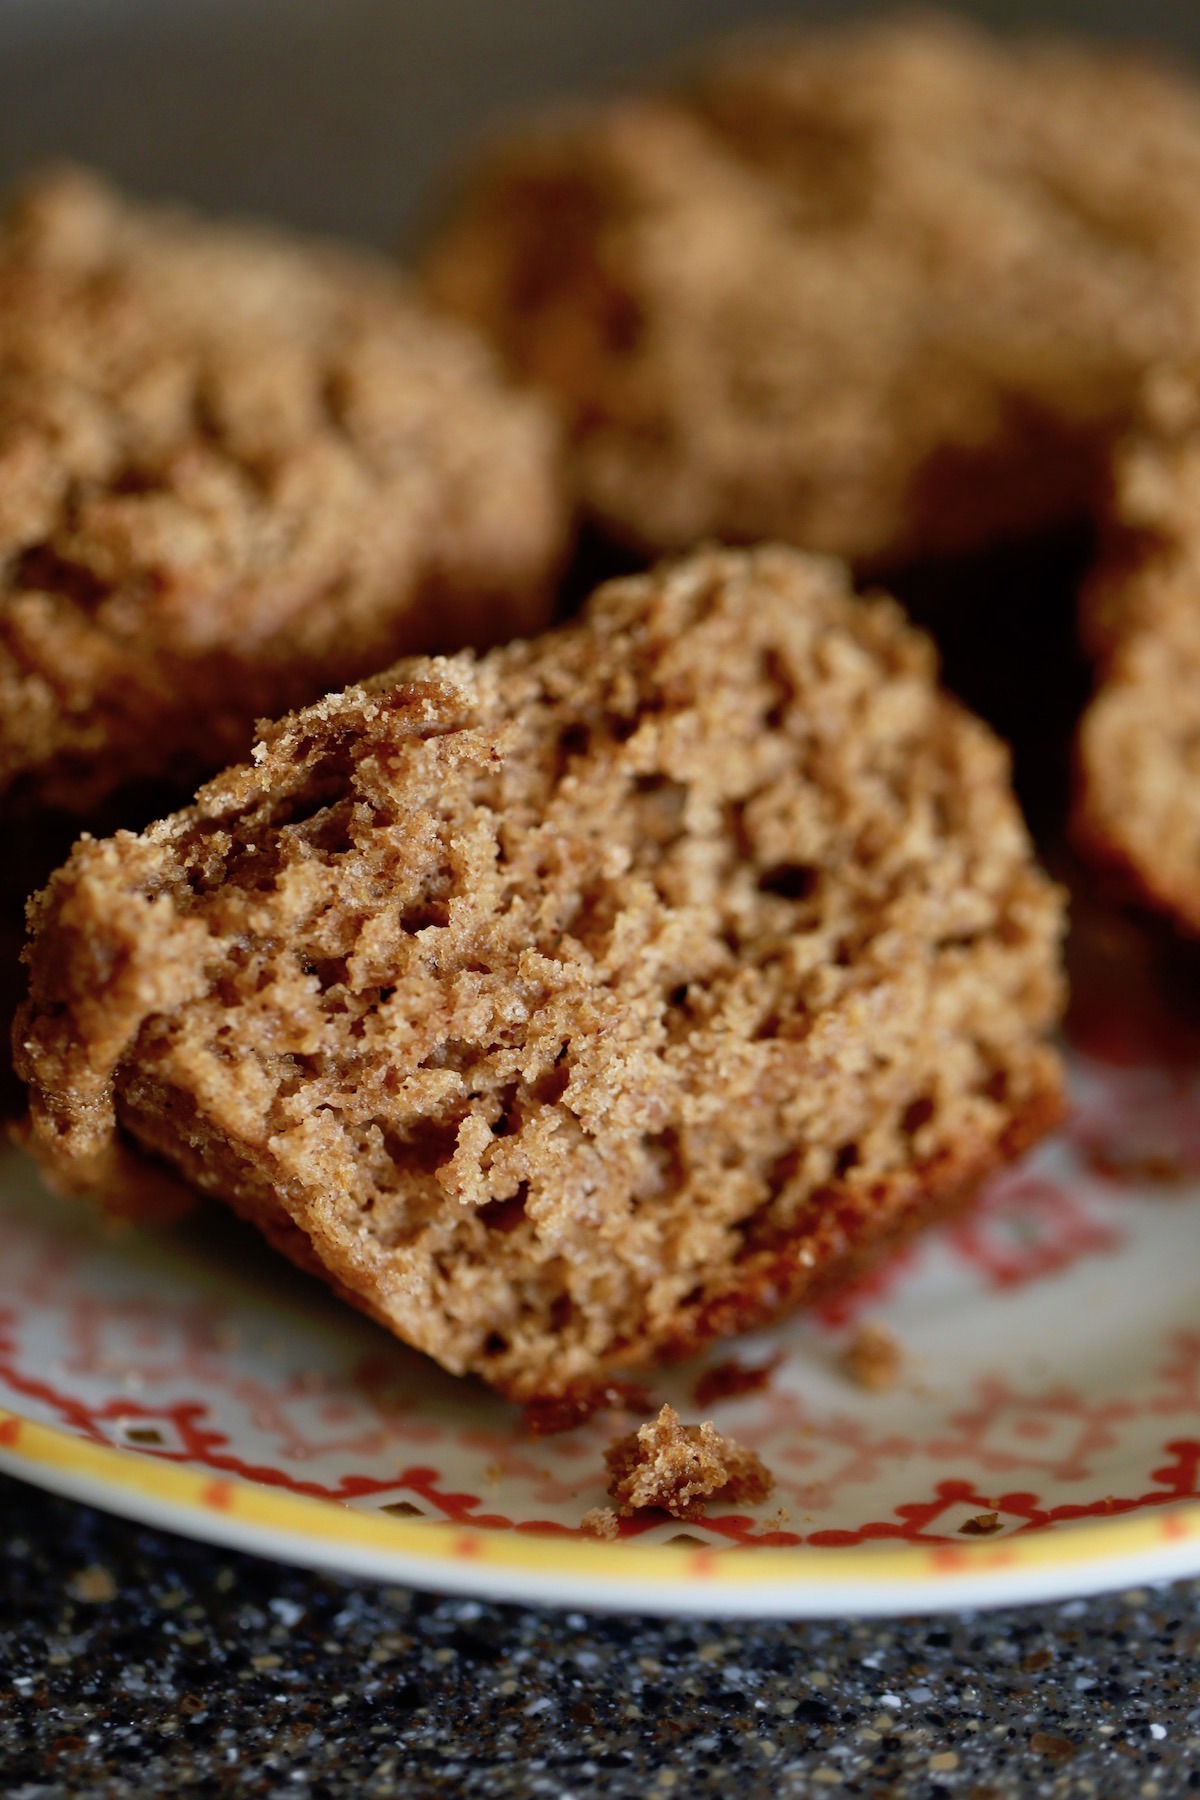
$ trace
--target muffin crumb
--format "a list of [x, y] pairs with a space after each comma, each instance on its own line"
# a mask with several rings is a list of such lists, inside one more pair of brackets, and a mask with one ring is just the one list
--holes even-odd
[[998, 1512], [989, 1510], [969, 1518], [959, 1527], [960, 1534], [970, 1536], [991, 1536], [1002, 1527]]
[[842, 1365], [848, 1376], [860, 1386], [871, 1391], [886, 1391], [896, 1387], [902, 1372], [904, 1359], [901, 1345], [885, 1327], [870, 1321], [860, 1326], [842, 1357]]
[[665, 1403], [656, 1418], [611, 1445], [604, 1455], [612, 1478], [608, 1491], [625, 1517], [646, 1508], [660, 1508], [685, 1521], [700, 1517], [703, 1501], [714, 1498], [742, 1504], [758, 1504], [773, 1492], [774, 1478], [756, 1453], [717, 1432], [711, 1421], [685, 1426], [672, 1406]]
[[615, 1540], [619, 1533], [619, 1525], [616, 1513], [609, 1507], [596, 1507], [588, 1510], [583, 1516], [580, 1529], [584, 1535], [600, 1540]]

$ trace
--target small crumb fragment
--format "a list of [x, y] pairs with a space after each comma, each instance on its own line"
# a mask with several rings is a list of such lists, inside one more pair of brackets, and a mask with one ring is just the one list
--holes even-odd
[[849, 1377], [862, 1387], [874, 1391], [885, 1391], [894, 1387], [899, 1379], [903, 1364], [903, 1353], [897, 1340], [882, 1326], [868, 1322], [860, 1326], [853, 1339], [843, 1354], [842, 1365]]
[[762, 1365], [754, 1366], [744, 1364], [736, 1358], [730, 1358], [713, 1365], [700, 1374], [693, 1387], [693, 1399], [697, 1406], [704, 1407], [720, 1400], [762, 1390], [768, 1386], [771, 1376], [781, 1360], [777, 1354]]
[[972, 1536], [985, 1536], [993, 1534], [1001, 1528], [1001, 1521], [997, 1511], [984, 1512], [967, 1519], [959, 1528], [960, 1534]]
[[99, 1565], [92, 1565], [77, 1572], [68, 1583], [69, 1592], [76, 1600], [91, 1604], [107, 1603], [115, 1599], [118, 1591], [114, 1577], [108, 1569]]
[[1094, 1172], [1105, 1178], [1117, 1181], [1132, 1181], [1141, 1180], [1154, 1185], [1177, 1186], [1185, 1182], [1190, 1176], [1187, 1167], [1181, 1156], [1155, 1151], [1148, 1151], [1144, 1153], [1117, 1151], [1112, 1146], [1098, 1145], [1086, 1151], [1087, 1166]]
[[581, 1531], [587, 1536], [603, 1540], [614, 1540], [618, 1535], [619, 1527], [617, 1515], [610, 1507], [597, 1507], [587, 1510], [581, 1522]]
[[639, 1415], [648, 1415], [654, 1411], [653, 1404], [645, 1389], [635, 1383], [619, 1380], [611, 1380], [570, 1391], [560, 1396], [528, 1402], [522, 1410], [526, 1434], [535, 1438], [563, 1433], [583, 1424], [596, 1413], [604, 1410], [629, 1412]]
[[756, 1454], [717, 1432], [711, 1422], [684, 1426], [674, 1408], [664, 1405], [656, 1418], [611, 1445], [604, 1456], [612, 1478], [608, 1491], [626, 1517], [639, 1509], [660, 1507], [680, 1519], [689, 1520], [700, 1516], [701, 1503], [711, 1497], [753, 1505], [769, 1497], [775, 1480]]

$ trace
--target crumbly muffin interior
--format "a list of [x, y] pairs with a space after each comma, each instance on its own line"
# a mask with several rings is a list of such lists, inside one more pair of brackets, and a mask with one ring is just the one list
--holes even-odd
[[154, 1183], [146, 1155], [231, 1204], [412, 1344], [523, 1399], [568, 1388], [778, 1308], [854, 1247], [1009, 1156], [1056, 1116], [1060, 1071], [1045, 1038], [1060, 1010], [1061, 897], [1034, 865], [999, 742], [937, 688], [932, 649], [887, 600], [858, 601], [837, 565], [780, 548], [711, 552], [600, 589], [578, 623], [478, 658], [414, 660], [270, 727], [249, 764], [218, 777], [189, 808], [137, 835], [83, 842], [35, 905], [30, 1000], [14, 1040], [31, 1096], [30, 1141], [61, 1183], [124, 1202]]

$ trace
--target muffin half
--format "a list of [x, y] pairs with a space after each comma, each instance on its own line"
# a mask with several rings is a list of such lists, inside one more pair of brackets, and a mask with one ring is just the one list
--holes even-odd
[[1060, 1113], [1060, 1065], [1047, 1039], [1060, 1011], [1061, 897], [1034, 865], [1000, 743], [939, 689], [930, 646], [886, 599], [855, 599], [838, 564], [770, 547], [751, 553], [710, 551], [598, 590], [578, 623], [479, 657], [409, 661], [270, 727], [249, 762], [210, 782], [191, 807], [136, 835], [81, 843], [35, 905], [30, 992], [14, 1041], [31, 1102], [27, 1138], [58, 1184], [124, 1206], [152, 1200], [172, 1177], [219, 1197], [410, 1344], [521, 1399], [558, 1394], [768, 1317], [844, 1275], [858, 1259], [940, 1213], [1043, 1133]]

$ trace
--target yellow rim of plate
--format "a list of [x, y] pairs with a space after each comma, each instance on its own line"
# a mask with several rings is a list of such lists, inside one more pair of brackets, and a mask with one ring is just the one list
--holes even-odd
[[692, 1586], [700, 1580], [726, 1590], [788, 1580], [800, 1584], [845, 1584], [857, 1581], [902, 1585], [950, 1583], [981, 1575], [1092, 1566], [1200, 1539], [1200, 1501], [1180, 1502], [1104, 1520], [1084, 1520], [985, 1543], [926, 1545], [875, 1543], [858, 1548], [768, 1547], [739, 1553], [739, 1546], [705, 1548], [623, 1541], [605, 1542], [396, 1517], [296, 1495], [238, 1478], [181, 1467], [145, 1453], [98, 1445], [0, 1408], [0, 1451], [31, 1468], [88, 1478], [109, 1491], [216, 1515], [265, 1535], [284, 1534], [313, 1546], [339, 1546], [419, 1558], [431, 1571], [470, 1563], [499, 1572], [612, 1578], [614, 1555], [627, 1575], [662, 1585]]

